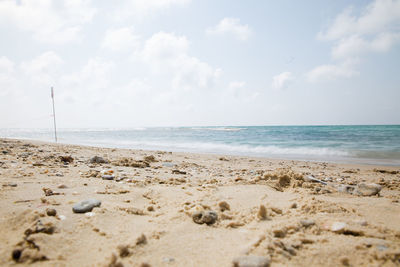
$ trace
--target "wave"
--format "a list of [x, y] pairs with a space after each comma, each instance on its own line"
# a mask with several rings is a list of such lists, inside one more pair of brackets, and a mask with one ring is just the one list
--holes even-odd
[[234, 132], [244, 130], [247, 128], [231, 127], [191, 127], [190, 129], [194, 130], [198, 130], [215, 131], [223, 131]]
[[328, 148], [302, 147], [290, 147], [268, 146], [259, 146], [229, 144], [206, 142], [176, 142], [154, 141], [129, 141], [113, 140], [94, 140], [88, 142], [111, 146], [115, 146], [127, 148], [152, 149], [157, 150], [169, 150], [193, 152], [229, 153], [232, 154], [258, 155], [271, 156], [283, 155], [290, 156], [339, 156], [344, 157], [352, 155], [347, 151]]

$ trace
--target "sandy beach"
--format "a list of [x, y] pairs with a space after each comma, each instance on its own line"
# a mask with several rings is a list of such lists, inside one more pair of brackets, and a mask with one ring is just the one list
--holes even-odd
[[[400, 266], [400, 167], [396, 167], [282, 160], [246, 157], [89, 147], [7, 139], [0, 139], [0, 266], [40, 266]], [[90, 199], [86, 206], [78, 203]]]

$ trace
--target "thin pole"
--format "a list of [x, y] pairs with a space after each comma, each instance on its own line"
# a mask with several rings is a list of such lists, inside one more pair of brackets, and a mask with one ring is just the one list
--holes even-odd
[[53, 87], [51, 87], [51, 93], [53, 108], [53, 116], [54, 126], [55, 142], [57, 142], [57, 138], [56, 123], [55, 107], [54, 100], [54, 94]]

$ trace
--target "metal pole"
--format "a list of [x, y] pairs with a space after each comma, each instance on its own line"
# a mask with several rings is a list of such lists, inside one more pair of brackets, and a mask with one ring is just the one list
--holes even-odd
[[54, 126], [55, 142], [57, 142], [57, 138], [56, 123], [55, 107], [54, 100], [54, 96], [53, 87], [51, 87], [51, 93], [53, 108], [53, 116]]

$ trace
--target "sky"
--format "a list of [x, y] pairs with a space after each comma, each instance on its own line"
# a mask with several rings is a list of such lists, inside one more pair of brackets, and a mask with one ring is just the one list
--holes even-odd
[[121, 0], [117, 1], [97, 0], [0, 0], [0, 128], [51, 128], [53, 121], [50, 88], [54, 86], [57, 124], [59, 128], [99, 128], [112, 127], [127, 128], [157, 126], [276, 125], [400, 124], [400, 0], [351, 1], [345, 0], [316, 1], [196, 0]]

